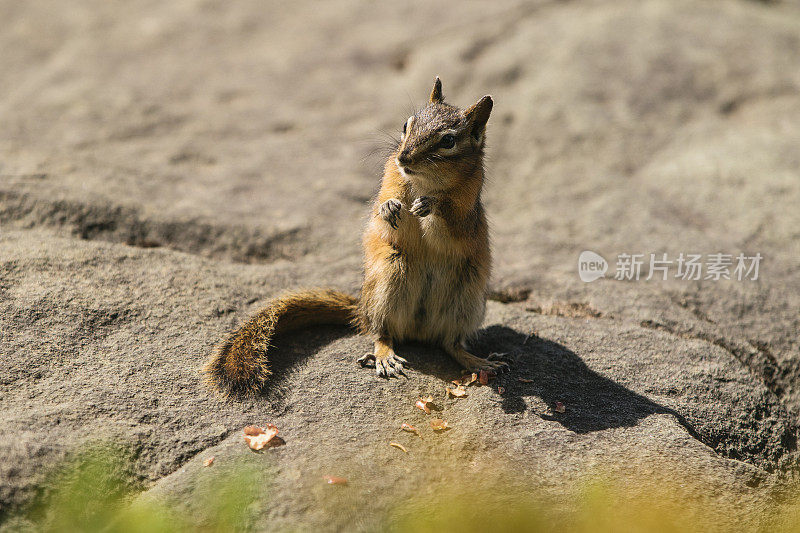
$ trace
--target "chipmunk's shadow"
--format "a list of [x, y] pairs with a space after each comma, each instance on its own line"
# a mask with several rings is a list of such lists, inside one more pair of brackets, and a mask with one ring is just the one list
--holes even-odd
[[[282, 410], [286, 404], [286, 399], [291, 392], [290, 376], [295, 373], [304, 362], [311, 358], [319, 356], [319, 351], [324, 347], [337, 339], [352, 333], [351, 330], [337, 326], [315, 326], [307, 329], [300, 335], [295, 332], [276, 335], [272, 340], [272, 348], [270, 348], [270, 365], [271, 375], [269, 381], [259, 395], [269, 403], [274, 410]], [[354, 357], [353, 365], [356, 366]]]
[[[480, 331], [470, 348], [475, 355], [485, 357], [492, 353], [505, 353], [512, 363], [511, 371], [500, 374], [492, 384], [494, 388], [503, 387], [502, 408], [507, 413], [518, 413], [527, 410], [526, 397], [538, 397], [549, 406], [549, 413], [539, 415], [548, 420], [552, 420], [577, 433], [586, 433], [613, 428], [635, 426], [643, 419], [652, 414], [670, 414], [694, 437], [701, 440], [694, 428], [677, 412], [628, 389], [622, 385], [591, 370], [578, 355], [562, 345], [536, 336], [527, 336], [507, 327], [494, 325]], [[457, 372], [457, 367], [444, 358], [431, 358], [429, 346], [426, 354], [421, 354], [425, 348], [412, 345], [402, 351], [416, 370], [450, 380]], [[553, 413], [556, 402], [563, 402], [565, 413]]]
[[[512, 363], [511, 371], [500, 374], [491, 386], [504, 388], [501, 406], [506, 413], [518, 413], [527, 410], [526, 397], [539, 397], [549, 408], [548, 413], [539, 415], [545, 419], [555, 421], [578, 434], [620, 427], [632, 427], [638, 425], [639, 421], [653, 414], [670, 414], [696, 439], [703, 440], [685, 418], [674, 410], [659, 404], [590, 369], [577, 354], [560, 344], [535, 336], [528, 336], [504, 326], [494, 325], [480, 331], [469, 349], [476, 355], [485, 357], [492, 353], [505, 353]], [[269, 388], [265, 392], [265, 397], [276, 408], [282, 406], [289, 391], [287, 377], [297, 366], [310, 357], [316, 357], [319, 350], [348, 331], [337, 327], [316, 327], [308, 330], [301, 337], [290, 334], [273, 342], [276, 351]], [[435, 376], [447, 382], [460, 374], [460, 367], [443, 352], [428, 345], [413, 343], [404, 343], [396, 347], [397, 353], [408, 360], [412, 370]], [[557, 401], [565, 404], [565, 413], [552, 413]], [[375, 380], [374, 370], [365, 370]], [[356, 368], [355, 355], [352, 364]]]

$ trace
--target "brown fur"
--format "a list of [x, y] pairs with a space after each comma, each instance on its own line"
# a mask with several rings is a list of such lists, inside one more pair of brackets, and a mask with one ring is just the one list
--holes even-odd
[[395, 354], [393, 347], [395, 341], [418, 340], [439, 345], [467, 369], [498, 368], [505, 363], [481, 359], [465, 351], [463, 342], [476, 332], [482, 321], [491, 261], [487, 223], [480, 197], [484, 180], [483, 157], [486, 125], [493, 103], [487, 95], [465, 111], [445, 103], [438, 77], [427, 106], [408, 119], [398, 148], [386, 163], [381, 188], [376, 198], [364, 236], [364, 277], [360, 299], [329, 290], [315, 290], [288, 294], [274, 300], [230, 336], [205, 368], [212, 381], [224, 390], [258, 391], [270, 375], [267, 352], [274, 334], [316, 324], [352, 324], [375, 339], [374, 352], [359, 359], [362, 364], [374, 359], [378, 375], [388, 377], [402, 373], [405, 360]]
[[356, 323], [358, 299], [334, 290], [317, 289], [297, 292], [288, 292], [270, 301], [267, 306], [250, 318], [226, 339], [206, 366], [205, 370], [212, 384], [225, 392], [259, 392], [271, 374], [267, 353], [274, 335], [288, 332], [312, 325], [324, 324], [339, 325], [351, 325]]

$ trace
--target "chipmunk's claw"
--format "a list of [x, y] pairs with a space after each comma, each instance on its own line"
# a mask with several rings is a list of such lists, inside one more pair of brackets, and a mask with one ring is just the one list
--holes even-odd
[[405, 359], [396, 355], [390, 355], [386, 357], [377, 358], [373, 353], [368, 353], [356, 360], [362, 367], [375, 367], [377, 376], [387, 378], [405, 376], [404, 365], [409, 363]]
[[499, 373], [510, 371], [511, 365], [511, 361], [509, 356], [505, 353], [492, 353], [486, 357], [486, 361], [489, 361], [492, 365], [492, 369]]
[[[357, 361], [356, 362], [362, 366], [360, 367], [373, 366], [374, 366], [375, 359], [375, 355], [372, 353], [368, 353], [357, 359]], [[370, 366], [369, 363], [374, 363]]]
[[505, 360], [505, 354], [493, 354], [484, 359], [476, 356], [462, 349], [456, 349], [451, 354], [468, 372], [477, 372], [482, 370], [493, 371], [499, 373], [510, 370], [509, 363]]
[[397, 229], [401, 214], [402, 205], [400, 201], [396, 199], [389, 199], [380, 206], [379, 211], [380, 217], [388, 223], [393, 229]]
[[510, 371], [510, 366], [508, 361], [504, 360], [500, 360], [489, 356], [487, 359], [483, 360], [483, 363], [479, 365], [478, 370], [492, 370], [498, 373], [502, 373]]
[[412, 205], [410, 210], [413, 215], [420, 217], [424, 217], [430, 214], [432, 210], [433, 206], [433, 198], [429, 196], [422, 196], [415, 199]]
[[389, 355], [388, 357], [382, 358], [376, 358], [376, 374], [380, 377], [389, 378], [393, 377], [398, 378], [402, 375], [405, 376], [403, 364], [408, 362], [406, 360], [396, 355]]

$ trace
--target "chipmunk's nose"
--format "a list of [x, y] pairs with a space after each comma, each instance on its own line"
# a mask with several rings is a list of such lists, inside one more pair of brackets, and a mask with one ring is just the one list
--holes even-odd
[[406, 149], [400, 152], [397, 157], [397, 161], [401, 166], [405, 166], [410, 165], [413, 161], [408, 150]]

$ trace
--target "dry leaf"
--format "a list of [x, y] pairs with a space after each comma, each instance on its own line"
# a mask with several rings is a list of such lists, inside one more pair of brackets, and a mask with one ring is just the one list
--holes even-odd
[[204, 467], [208, 467], [212, 465], [216, 457], [212, 456], [205, 459], [203, 463]]
[[429, 423], [431, 427], [434, 431], [440, 431], [450, 428], [447, 422], [441, 419], [432, 419]]
[[459, 385], [454, 388], [447, 387], [446, 389], [447, 395], [458, 398], [462, 398], [466, 396], [466, 390], [463, 385]]
[[[277, 427], [271, 424], [267, 424], [266, 428], [257, 426], [248, 426], [244, 428], [244, 438], [249, 447], [254, 450], [258, 451], [264, 448], [277, 435], [278, 431]], [[282, 439], [278, 444], [283, 443]]]
[[523, 378], [518, 378], [518, 381], [524, 383], [533, 383], [534, 381], [535, 380]]
[[478, 373], [471, 373], [462, 375], [459, 379], [451, 380], [451, 383], [457, 386], [463, 386], [465, 387], [477, 381], [478, 377]]
[[429, 395], [428, 397], [419, 399], [416, 403], [416, 407], [423, 411], [427, 414], [431, 414], [430, 406], [429, 408], [428, 404], [433, 402], [433, 398]]
[[323, 476], [323, 478], [326, 482], [327, 484], [334, 485], [346, 485], [347, 483], [347, 479], [342, 477], [330, 476]]
[[390, 442], [389, 445], [391, 446], [399, 449], [406, 453], [408, 453], [407, 449], [402, 445], [396, 442]]
[[478, 375], [478, 380], [481, 385], [488, 385], [488, 382], [496, 377], [496, 372], [489, 370], [480, 370], [479, 377]]
[[421, 435], [418, 429], [411, 425], [406, 423], [402, 423], [401, 425], [401, 429], [408, 432], [416, 434], [416, 435], [421, 437]]
[[555, 405], [555, 411], [558, 413], [565, 413], [566, 407], [565, 409], [565, 405], [561, 402], [556, 400]]

